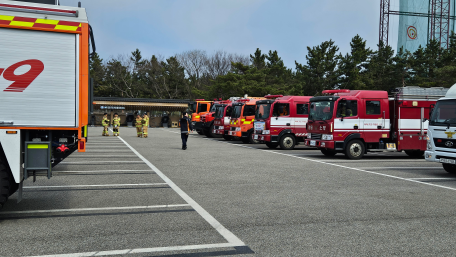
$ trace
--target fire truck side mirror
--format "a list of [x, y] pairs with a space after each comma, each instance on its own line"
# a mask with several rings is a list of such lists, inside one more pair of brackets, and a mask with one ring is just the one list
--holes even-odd
[[429, 114], [429, 119], [431, 119], [432, 113], [435, 106], [436, 105], [432, 104], [430, 105]]
[[343, 121], [343, 116], [341, 116], [340, 121]]

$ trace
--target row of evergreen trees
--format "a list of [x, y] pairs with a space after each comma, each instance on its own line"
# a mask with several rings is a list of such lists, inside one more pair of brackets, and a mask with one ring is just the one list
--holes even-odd
[[366, 41], [357, 35], [350, 41], [351, 51], [343, 56], [334, 41], [330, 40], [314, 47], [307, 47], [308, 52], [304, 65], [295, 61], [295, 70], [286, 67], [276, 51], [269, 51], [266, 55], [259, 48], [249, 57], [218, 51], [211, 55], [199, 50], [189, 51], [167, 58], [155, 55], [145, 60], [138, 49], [129, 56], [120, 56], [104, 62], [97, 54], [90, 64], [91, 74], [95, 81], [95, 96], [106, 96], [136, 98], [142, 97], [147, 98], [167, 99], [226, 98], [247, 94], [251, 96], [263, 96], [267, 94], [300, 95], [319, 95], [324, 89], [341, 89], [384, 90], [390, 92], [394, 88], [403, 86], [440, 87], [449, 87], [456, 82], [456, 36], [452, 33], [449, 49], [442, 49], [438, 41], [431, 41], [425, 46], [412, 53], [402, 50], [395, 54], [393, 49], [380, 43], [377, 50], [366, 47]]

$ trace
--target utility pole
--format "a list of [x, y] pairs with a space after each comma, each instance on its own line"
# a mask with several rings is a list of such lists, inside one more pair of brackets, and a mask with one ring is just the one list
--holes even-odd
[[390, 0], [380, 0], [380, 21], [379, 38], [379, 42], [383, 42], [385, 46], [388, 45], [389, 30]]

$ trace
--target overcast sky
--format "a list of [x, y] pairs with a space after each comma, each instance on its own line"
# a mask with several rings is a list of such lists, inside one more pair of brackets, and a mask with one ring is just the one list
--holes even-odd
[[[120, 54], [128, 54], [137, 48], [141, 50], [145, 58], [149, 58], [154, 54], [168, 57], [184, 51], [198, 49], [211, 53], [218, 50], [247, 55], [252, 54], [258, 47], [264, 52], [276, 49], [288, 68], [295, 68], [294, 62], [305, 63], [306, 47], [318, 45], [322, 42], [331, 39], [335, 41], [342, 53], [348, 52], [350, 39], [357, 34], [366, 39], [369, 47], [375, 49], [378, 42], [379, 18], [379, 0], [373, 0], [206, 0], [80, 0], [88, 13], [89, 20], [94, 30], [98, 53], [105, 60]], [[396, 49], [397, 32], [393, 20], [391, 45]], [[77, 6], [78, 0], [60, 0], [61, 5]]]

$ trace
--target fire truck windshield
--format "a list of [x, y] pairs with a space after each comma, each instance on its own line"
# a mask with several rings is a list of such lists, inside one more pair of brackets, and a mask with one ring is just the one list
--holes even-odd
[[271, 104], [258, 104], [256, 109], [255, 116], [255, 120], [258, 120], [265, 119], [269, 118], [270, 114], [270, 112]]
[[224, 114], [225, 106], [220, 106], [216, 107], [216, 108], [214, 117], [217, 118], [222, 118]]
[[334, 101], [318, 101], [314, 102], [311, 102], [310, 105], [309, 120], [328, 120], [332, 118], [333, 114]]
[[238, 106], [234, 106], [234, 108], [232, 112], [231, 118], [238, 118], [240, 117], [242, 112], [242, 107], [244, 106], [240, 105], [236, 105]]
[[456, 123], [456, 100], [441, 100], [436, 103], [436, 105], [433, 111], [432, 110], [432, 115], [430, 120], [429, 125], [438, 126], [448, 126], [455, 125]]
[[216, 112], [216, 105], [215, 104], [213, 105], [212, 106], [210, 110], [210, 112]]

